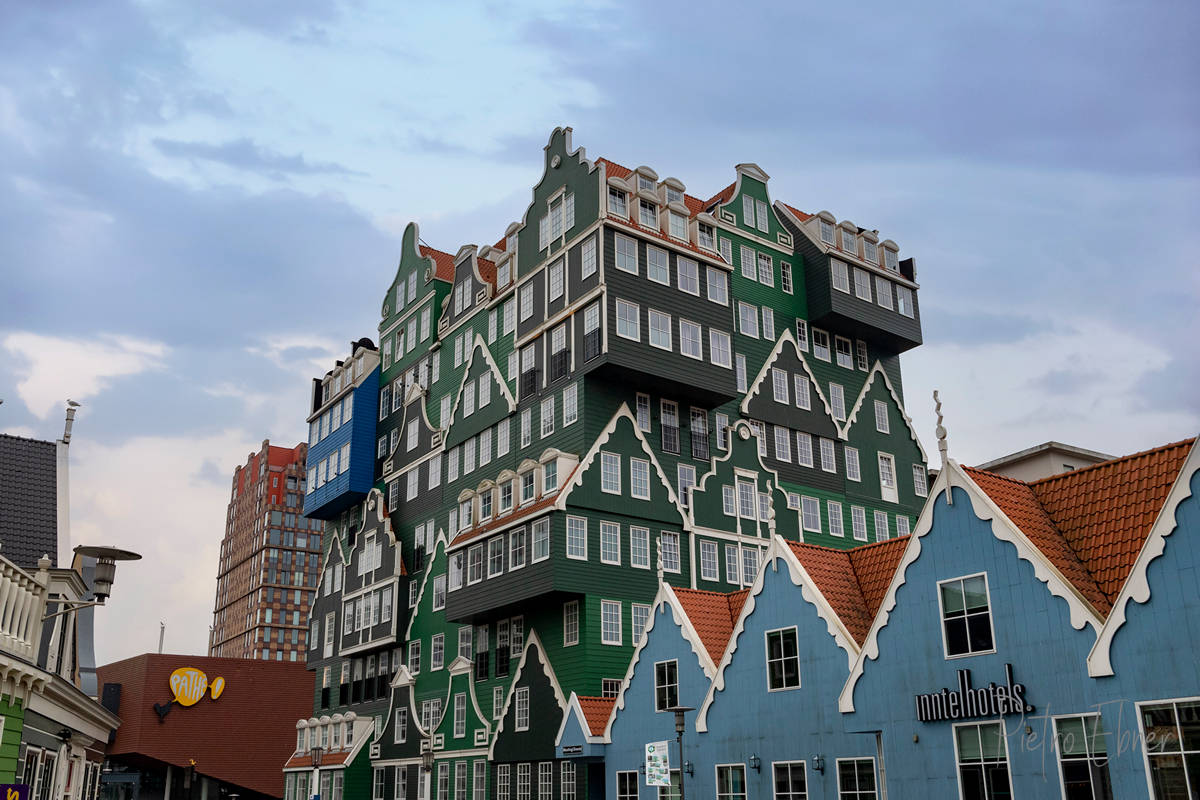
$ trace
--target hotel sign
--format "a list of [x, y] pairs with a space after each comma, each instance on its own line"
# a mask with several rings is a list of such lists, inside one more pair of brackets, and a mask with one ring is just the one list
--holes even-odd
[[920, 722], [929, 722], [967, 719], [1029, 713], [1034, 711], [1034, 707], [1025, 701], [1026, 686], [1013, 680], [1012, 664], [1005, 664], [1005, 684], [990, 682], [987, 686], [976, 688], [972, 686], [970, 669], [957, 670], [958, 688], [953, 690], [944, 688], [939, 692], [917, 695], [915, 699], [917, 717]]

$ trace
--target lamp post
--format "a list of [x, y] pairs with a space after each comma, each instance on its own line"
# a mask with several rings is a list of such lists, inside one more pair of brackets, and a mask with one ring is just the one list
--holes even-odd
[[90, 601], [54, 601], [65, 607], [61, 610], [44, 616], [43, 621], [87, 607], [103, 606], [110, 595], [115, 575], [117, 561], [138, 560], [143, 556], [134, 552], [107, 546], [80, 546], [74, 548], [76, 558], [72, 567], [81, 570], [81, 558], [96, 558], [94, 570], [91, 591], [96, 600]]
[[319, 794], [320, 768], [323, 756], [323, 748], [318, 745], [310, 748], [311, 764], [313, 768], [311, 782], [308, 792], [309, 798]]
[[679, 796], [680, 800], [685, 800], [684, 776], [687, 766], [683, 756], [683, 734], [686, 726], [685, 717], [686, 712], [695, 710], [694, 708], [683, 706], [673, 706], [664, 710], [674, 713], [675, 730], [677, 737], [678, 752], [679, 754], [680, 788]]
[[424, 773], [425, 800], [429, 800], [433, 793], [432, 791], [433, 769], [435, 760], [432, 745], [432, 738], [427, 736], [422, 738], [421, 766]]

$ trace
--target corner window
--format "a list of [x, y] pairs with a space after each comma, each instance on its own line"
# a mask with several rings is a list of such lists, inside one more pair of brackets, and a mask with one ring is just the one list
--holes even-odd
[[971, 576], [943, 581], [938, 584], [940, 609], [942, 615], [945, 653], [948, 658], [993, 652], [995, 648], [991, 621], [989, 595], [985, 573]]
[[678, 660], [672, 660], [655, 663], [655, 712], [662, 712], [678, 706]]

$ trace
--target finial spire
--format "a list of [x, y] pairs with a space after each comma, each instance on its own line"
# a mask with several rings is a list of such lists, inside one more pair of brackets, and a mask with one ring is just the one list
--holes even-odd
[[[944, 473], [949, 458], [948, 453], [948, 433], [943, 424], [942, 406], [939, 395], [939, 391], [935, 389], [933, 392], [933, 398], [935, 402], [935, 412], [937, 416], [937, 425], [935, 430], [935, 434], [937, 438], [941, 462], [941, 469]], [[947, 483], [947, 488], [946, 497], [948, 505], [952, 505], [952, 494]]]

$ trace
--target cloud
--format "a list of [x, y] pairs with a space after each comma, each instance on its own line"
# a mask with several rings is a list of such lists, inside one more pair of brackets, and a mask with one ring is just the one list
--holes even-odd
[[3, 346], [10, 354], [25, 361], [24, 367], [19, 369], [18, 394], [30, 412], [44, 420], [68, 398], [81, 401], [96, 395], [109, 387], [113, 379], [162, 368], [169, 349], [162, 343], [113, 334], [101, 334], [92, 339], [72, 339], [17, 331], [4, 337]]
[[153, 142], [156, 148], [165, 155], [172, 157], [216, 162], [232, 168], [252, 172], [279, 181], [285, 180], [292, 175], [336, 174], [343, 175], [364, 175], [336, 163], [308, 161], [302, 154], [284, 155], [256, 143], [248, 138], [241, 138], [220, 143], [194, 142], [155, 138]]
[[[98, 664], [157, 649], [158, 621], [166, 622], [166, 652], [205, 654], [215, 595], [219, 553], [230, 489], [229, 479], [235, 466], [260, 446], [260, 437], [232, 429], [205, 436], [133, 437], [109, 446], [82, 435], [74, 440], [71, 453], [72, 543], [111, 544], [140, 553], [144, 559], [119, 565], [111, 599], [96, 613]], [[203, 471], [217, 473], [197, 480], [197, 465], [213, 465]]]
[[[270, 335], [260, 344], [247, 347], [246, 352], [266, 359], [283, 371], [308, 377], [319, 377], [334, 367], [335, 358], [343, 353], [334, 340], [305, 334]], [[349, 355], [350, 348], [348, 343], [345, 349], [345, 355]]]

